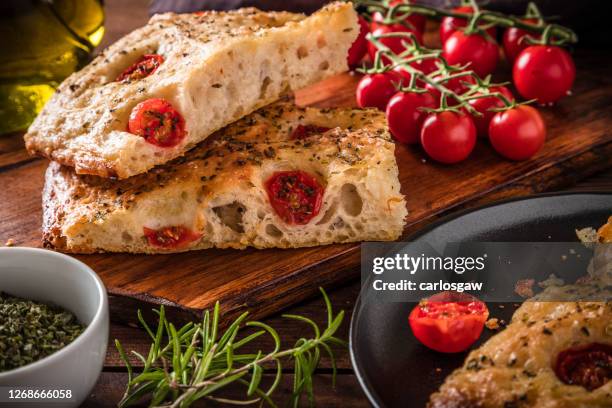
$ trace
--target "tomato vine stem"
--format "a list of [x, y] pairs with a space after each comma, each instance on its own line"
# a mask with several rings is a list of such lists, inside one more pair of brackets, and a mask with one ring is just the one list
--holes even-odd
[[[556, 24], [545, 24], [541, 15], [535, 4], [528, 6], [527, 16], [532, 15], [539, 20], [539, 24], [531, 24], [523, 21], [526, 16], [511, 16], [498, 12], [480, 9], [477, 5], [473, 13], [465, 13], [423, 5], [405, 4], [397, 4], [390, 6], [386, 1], [364, 0], [353, 0], [356, 4], [367, 8], [370, 13], [377, 11], [385, 15], [384, 24], [405, 24], [406, 17], [412, 14], [418, 14], [433, 18], [450, 17], [462, 18], [469, 21], [468, 30], [476, 28], [479, 21], [491, 27], [497, 26], [506, 28], [513, 27], [519, 28], [532, 33], [543, 34], [546, 29], [550, 30], [550, 38], [556, 38], [555, 45], [573, 44], [577, 42], [578, 38], [575, 32], [569, 28]], [[472, 8], [477, 3], [471, 2]]]

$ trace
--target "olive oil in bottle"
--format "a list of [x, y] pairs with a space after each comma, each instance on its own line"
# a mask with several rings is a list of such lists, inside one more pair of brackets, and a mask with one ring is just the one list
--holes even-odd
[[63, 79], [80, 68], [87, 62], [92, 51], [100, 42], [104, 33], [104, 16], [102, 0], [1, 0], [0, 8], [0, 134], [26, 129]]

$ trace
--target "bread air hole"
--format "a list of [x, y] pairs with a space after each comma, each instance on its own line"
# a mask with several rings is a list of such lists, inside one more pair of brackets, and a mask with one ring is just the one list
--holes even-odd
[[303, 45], [297, 48], [297, 56], [300, 60], [308, 56], [308, 49]]
[[235, 201], [230, 204], [214, 207], [213, 211], [224, 225], [228, 227], [234, 231], [238, 233], [244, 233], [243, 220], [243, 215], [245, 211], [245, 207], [240, 203]]
[[274, 238], [278, 238], [282, 237], [283, 233], [274, 225], [272, 224], [268, 224], [265, 230], [268, 235]]
[[260, 93], [260, 98], [261, 98], [265, 97], [266, 93], [267, 90], [272, 81], [270, 77], [268, 76], [266, 76], [263, 80], [261, 84]]
[[355, 185], [349, 183], [342, 185], [341, 192], [341, 204], [344, 211], [347, 214], [354, 217], [358, 216], [361, 212], [363, 207], [363, 201], [359, 194]]
[[334, 202], [327, 210], [321, 220], [316, 223], [316, 225], [320, 225], [327, 224], [335, 214], [337, 210], [337, 206], [338, 206], [336, 202]]

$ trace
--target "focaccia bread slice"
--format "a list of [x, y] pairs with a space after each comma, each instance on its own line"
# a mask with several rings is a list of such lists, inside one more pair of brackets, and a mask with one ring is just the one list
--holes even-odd
[[[431, 396], [428, 408], [599, 408], [610, 407], [612, 400], [612, 381], [603, 382], [602, 375], [610, 375], [612, 352], [612, 308], [610, 283], [604, 279], [594, 279], [587, 283], [548, 288], [540, 294], [524, 303], [514, 314], [510, 324], [480, 347], [469, 354], [462, 368], [455, 370], [445, 381], [438, 392]], [[557, 374], [561, 363], [568, 377], [563, 382]], [[558, 299], [569, 299], [562, 303]]]
[[383, 113], [371, 110], [297, 108], [293, 103], [283, 101], [264, 108], [223, 129], [184, 156], [144, 174], [124, 180], [113, 180], [87, 175], [77, 175], [68, 167], [52, 162], [48, 168], [43, 198], [44, 215], [43, 234], [45, 245], [63, 251], [84, 253], [106, 251], [145, 253], [162, 253], [208, 248], [280, 247], [285, 248], [367, 240], [395, 240], [401, 235], [407, 210], [404, 198], [401, 194], [393, 143], [390, 139]]
[[[185, 14], [168, 13], [154, 16], [147, 25], [131, 33], [111, 46], [84, 68], [64, 81], [25, 134], [26, 147], [30, 153], [44, 156], [74, 169], [79, 174], [90, 174], [106, 177], [129, 178], [180, 156], [217, 130], [260, 108], [277, 100], [283, 95], [327, 77], [347, 70], [347, 51], [358, 33], [357, 16], [350, 3], [334, 2], [310, 16], [283, 12], [264, 12], [251, 8], [227, 12], [212, 12]], [[166, 126], [156, 126], [168, 133], [162, 135], [149, 129], [141, 132], [130, 127], [130, 119], [144, 102], [160, 107], [159, 98], [171, 115], [165, 119]]]

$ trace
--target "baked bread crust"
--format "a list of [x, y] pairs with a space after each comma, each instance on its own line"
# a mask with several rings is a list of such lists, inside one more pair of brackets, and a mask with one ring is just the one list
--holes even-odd
[[[52, 162], [48, 168], [43, 196], [43, 239], [46, 246], [64, 251], [84, 253], [108, 251], [143, 253], [176, 252], [193, 249], [211, 248], [279, 247], [285, 248], [367, 240], [395, 240], [401, 235], [407, 213], [405, 200], [401, 194], [393, 143], [390, 139], [384, 114], [375, 110], [297, 108], [292, 102], [282, 101], [260, 110], [223, 129], [184, 156], [151, 171], [125, 180], [111, 180], [92, 176], [75, 174], [70, 168]], [[320, 212], [307, 225], [288, 225], [276, 214], [269, 201], [264, 182], [274, 173], [288, 170], [303, 170], [314, 176], [324, 188]], [[187, 226], [203, 236], [187, 247], [168, 249], [151, 246], [143, 234], [144, 228], [157, 229], [177, 225]], [[331, 129], [300, 140], [291, 140], [290, 136], [299, 124]]]
[[440, 390], [431, 396], [428, 408], [505, 408], [509, 407], [526, 408], [600, 408], [609, 407], [612, 400], [612, 380], [591, 391], [579, 385], [568, 385], [559, 380], [553, 368], [560, 352], [569, 348], [593, 343], [612, 344], [611, 322], [612, 312], [612, 302], [558, 301], [558, 299], [609, 299], [611, 295], [608, 276], [599, 281], [593, 281], [587, 284], [550, 287], [536, 297], [525, 302], [514, 314], [511, 322], [506, 329], [492, 337], [483, 345], [469, 354], [462, 368], [455, 370], [445, 381]]
[[[126, 178], [141, 173], [180, 156], [217, 130], [295, 90], [347, 69], [346, 54], [358, 31], [357, 16], [350, 3], [334, 2], [310, 16], [283, 12], [264, 12], [251, 8], [233, 11], [184, 14], [167, 13], [153, 16], [147, 25], [125, 36], [107, 49], [87, 66], [64, 81], [25, 134], [26, 147], [30, 153], [40, 155], [74, 168], [77, 174], [90, 174], [106, 177]], [[146, 142], [144, 138], [127, 132], [127, 122], [134, 105], [151, 98], [164, 98], [184, 117], [187, 136], [175, 147], [161, 147]], [[164, 60], [154, 73], [141, 79], [128, 81], [115, 81], [119, 74], [144, 55], [154, 53], [163, 56]]]

